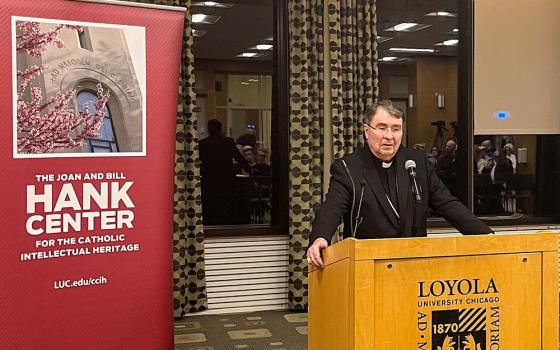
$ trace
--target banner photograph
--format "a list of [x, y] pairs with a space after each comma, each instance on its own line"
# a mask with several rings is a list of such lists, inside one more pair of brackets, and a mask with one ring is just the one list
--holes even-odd
[[145, 109], [143, 104], [145, 91], [145, 31], [143, 27], [86, 23], [35, 18], [12, 17], [12, 49], [15, 59], [13, 76], [15, 101], [14, 130], [14, 157], [98, 156], [101, 152], [108, 156], [123, 155], [145, 155]]
[[171, 349], [173, 345], [172, 262], [174, 154], [180, 63], [185, 12], [181, 9], [139, 7], [127, 2], [102, 3], [58, 0], [46, 0], [33, 3], [1, 1], [0, 36], [5, 48], [0, 54], [4, 69], [0, 71], [1, 127], [4, 133], [0, 140], [1, 190], [6, 199], [0, 205], [2, 296], [0, 319], [5, 335], [0, 338], [0, 349]]

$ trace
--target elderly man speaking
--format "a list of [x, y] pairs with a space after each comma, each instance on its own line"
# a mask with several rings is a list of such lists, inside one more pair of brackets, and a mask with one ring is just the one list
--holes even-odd
[[472, 214], [456, 197], [452, 196], [426, 159], [425, 153], [401, 147], [404, 112], [386, 100], [376, 103], [364, 116], [364, 136], [367, 141], [367, 146], [334, 162], [331, 168], [331, 176], [328, 193], [325, 201], [317, 212], [313, 224], [307, 256], [308, 262], [320, 268], [324, 267], [320, 251], [326, 248], [340, 223], [344, 223], [344, 237], [354, 237], [359, 239], [413, 237], [426, 236], [426, 224], [429, 208], [443, 217], [463, 234], [486, 234], [493, 233], [489, 227]]

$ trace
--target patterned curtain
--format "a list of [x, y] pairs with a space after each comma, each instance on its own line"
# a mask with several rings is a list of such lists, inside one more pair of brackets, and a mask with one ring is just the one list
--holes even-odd
[[322, 122], [324, 106], [323, 99], [324, 77], [323, 44], [323, 0], [289, 0], [290, 88], [290, 159], [289, 170], [290, 174], [289, 189], [290, 206], [289, 211], [290, 218], [289, 237], [290, 244], [289, 271], [289, 309], [305, 309], [307, 302], [307, 263], [304, 257], [310, 231], [310, 226], [315, 206], [322, 201], [322, 161], [321, 157], [322, 141]]
[[363, 114], [367, 107], [372, 105], [378, 94], [377, 83], [376, 16], [375, 0], [341, 0], [339, 1], [330, 1], [328, 7], [329, 41], [331, 45], [329, 52], [330, 56], [333, 136], [334, 157], [339, 158], [354, 151], [356, 147], [364, 146], [362, 123]]
[[[323, 193], [323, 167], [328, 167], [323, 157], [323, 148], [332, 147], [336, 158], [352, 152], [356, 147], [363, 145], [361, 122], [364, 110], [373, 103], [377, 95], [376, 34], [375, 0], [289, 0], [290, 80], [290, 180], [289, 188], [290, 202], [289, 214], [290, 218], [289, 299], [289, 308], [295, 310], [307, 308], [307, 264], [304, 257], [315, 209], [320, 205]], [[325, 108], [329, 109], [332, 120], [332, 140], [323, 141]], [[324, 67], [325, 57], [330, 61], [327, 72]], [[324, 41], [329, 43], [328, 53], [324, 52]], [[324, 101], [326, 88], [331, 100]], [[325, 33], [323, 27], [325, 23], [329, 30]]]
[[204, 238], [202, 222], [201, 191], [198, 145], [197, 119], [193, 110], [195, 106], [193, 41], [190, 10], [191, 6], [191, 0], [135, 0], [137, 2], [186, 7], [185, 27], [183, 34], [183, 43], [176, 129], [175, 173], [174, 188], [174, 210], [173, 219], [174, 223], [173, 242], [173, 277], [174, 317], [180, 317], [188, 313], [202, 311], [208, 308], [206, 290], [204, 254]]

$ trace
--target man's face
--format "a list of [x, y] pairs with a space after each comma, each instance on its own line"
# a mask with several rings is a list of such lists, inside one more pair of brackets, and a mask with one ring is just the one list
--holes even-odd
[[243, 150], [243, 155], [245, 158], [249, 163], [253, 163], [255, 159], [255, 157], [254, 153], [252, 149], [247, 149]]
[[265, 163], [266, 161], [267, 153], [265, 151], [259, 150], [258, 152], [257, 159], [257, 163]]
[[402, 128], [403, 120], [390, 115], [384, 108], [377, 108], [376, 112], [368, 125], [364, 125], [365, 136], [369, 147], [376, 157], [382, 160], [387, 161], [391, 159], [395, 154], [400, 146], [402, 139]]
[[433, 147], [431, 151], [432, 155], [437, 157], [439, 153], [439, 149], [437, 147]]
[[448, 140], [446, 144], [446, 151], [447, 153], [451, 153], [455, 151], [456, 149], [456, 143], [452, 140]]

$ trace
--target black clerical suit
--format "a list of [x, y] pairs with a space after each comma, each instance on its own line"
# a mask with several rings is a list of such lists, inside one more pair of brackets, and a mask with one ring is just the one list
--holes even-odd
[[[364, 190], [360, 214], [363, 219], [357, 230], [356, 238], [390, 238], [420, 236], [426, 236], [426, 222], [430, 207], [435, 212], [443, 217], [463, 234], [485, 234], [492, 233], [491, 229], [471, 213], [458, 199], [451, 195], [427, 160], [424, 153], [401, 146], [391, 162], [385, 164], [389, 168], [383, 168], [383, 163], [374, 156], [367, 146], [353, 153], [335, 161], [331, 167], [331, 177], [328, 194], [325, 201], [316, 213], [309, 241], [310, 245], [318, 238], [323, 237], [329, 242], [340, 223], [344, 221], [344, 237], [351, 236], [351, 229], [350, 215], [353, 197], [353, 189], [350, 175], [355, 185], [354, 216], [357, 215], [362, 186]], [[416, 164], [416, 176], [422, 199], [417, 205], [416, 225], [413, 225], [413, 213], [415, 205], [411, 189], [411, 181], [404, 165], [407, 160], [413, 160]], [[355, 224], [354, 217], [351, 224]]]

